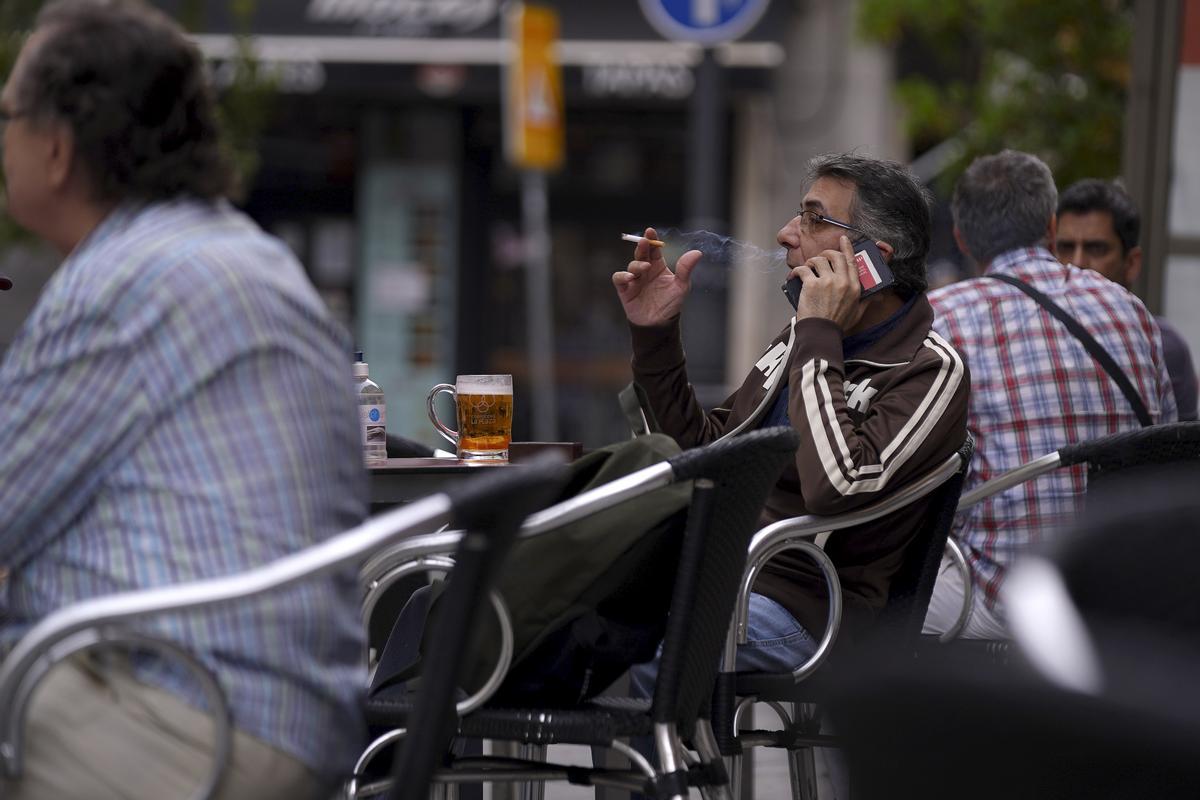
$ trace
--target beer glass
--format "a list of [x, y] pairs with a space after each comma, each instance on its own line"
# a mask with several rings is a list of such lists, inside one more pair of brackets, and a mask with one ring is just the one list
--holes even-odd
[[[478, 461], [507, 461], [512, 429], [513, 399], [511, 375], [458, 375], [455, 384], [439, 384], [432, 388], [427, 397], [427, 409], [431, 421], [440, 434], [455, 446], [459, 459]], [[442, 393], [451, 394], [455, 399], [458, 430], [451, 429], [438, 418], [434, 405], [435, 398]]]

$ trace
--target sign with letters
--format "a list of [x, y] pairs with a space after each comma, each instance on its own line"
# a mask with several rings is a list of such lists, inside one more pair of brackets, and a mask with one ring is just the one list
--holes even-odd
[[406, 32], [410, 34], [436, 30], [471, 31], [479, 28], [496, 18], [499, 0], [309, 0], [304, 17], [313, 23], [348, 23], [377, 34]]
[[769, 0], [639, 0], [645, 17], [659, 33], [668, 39], [706, 44], [716, 44], [736, 39], [748, 32], [760, 19], [769, 4]]

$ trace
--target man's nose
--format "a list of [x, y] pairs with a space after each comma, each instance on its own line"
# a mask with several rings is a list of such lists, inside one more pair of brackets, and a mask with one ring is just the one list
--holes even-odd
[[777, 234], [777, 242], [782, 246], [786, 248], [791, 249], [799, 246], [800, 242], [799, 233], [799, 217], [795, 217], [782, 227]]

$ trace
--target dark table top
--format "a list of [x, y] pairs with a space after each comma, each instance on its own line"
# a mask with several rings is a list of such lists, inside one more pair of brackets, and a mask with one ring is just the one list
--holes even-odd
[[450, 458], [403, 458], [389, 459], [382, 465], [369, 467], [370, 476], [370, 500], [373, 511], [389, 506], [406, 503], [445, 489], [455, 483], [490, 470], [515, 465], [547, 453], [554, 453], [567, 462], [578, 457], [582, 451], [581, 443], [565, 442], [514, 442], [510, 447], [510, 462], [471, 462]]

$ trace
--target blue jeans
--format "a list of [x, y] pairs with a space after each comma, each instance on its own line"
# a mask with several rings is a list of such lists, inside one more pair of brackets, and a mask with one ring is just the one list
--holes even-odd
[[[788, 611], [775, 601], [763, 595], [752, 593], [750, 597], [746, 644], [739, 646], [736, 659], [737, 671], [785, 672], [793, 670], [811, 656], [816, 651], [817, 641], [795, 619]], [[658, 654], [653, 661], [633, 666], [630, 670], [631, 694], [635, 697], [651, 697], [661, 657], [661, 644]]]

